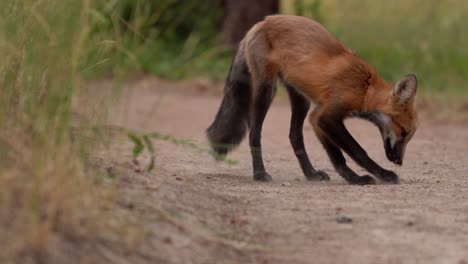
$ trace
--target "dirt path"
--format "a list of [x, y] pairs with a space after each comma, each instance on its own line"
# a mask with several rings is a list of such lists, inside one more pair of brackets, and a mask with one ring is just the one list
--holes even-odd
[[[307, 123], [305, 127], [305, 142], [312, 162], [316, 168], [324, 169], [332, 178], [331, 182], [321, 183], [307, 182], [302, 175], [297, 161], [289, 144], [288, 135], [290, 111], [287, 102], [275, 102], [266, 118], [263, 135], [264, 157], [267, 169], [275, 180], [270, 183], [259, 183], [252, 180], [250, 155], [245, 141], [230, 157], [239, 163], [234, 165], [216, 162], [209, 155], [161, 141], [155, 141], [157, 154], [157, 169], [149, 175], [131, 173], [125, 177], [125, 194], [121, 200], [132, 201], [131, 210], [138, 214], [145, 232], [144, 242], [136, 248], [137, 254], [130, 257], [132, 262], [139, 263], [468, 263], [468, 124], [444, 124], [421, 121], [420, 129], [408, 147], [403, 168], [396, 167], [386, 160], [380, 137], [376, 128], [364, 121], [352, 120], [346, 123], [355, 137], [378, 163], [397, 172], [402, 180], [401, 185], [350, 186], [334, 172], [323, 149]], [[150, 84], [141, 83], [126, 96], [127, 102], [120, 111], [114, 113], [114, 123], [134, 129], [159, 132], [205, 144], [204, 130], [212, 121], [220, 101], [220, 96], [156, 89]], [[337, 217], [351, 217], [352, 223], [337, 223]], [[124, 144], [119, 147], [127, 154], [130, 146]], [[357, 172], [365, 173], [350, 162]]]

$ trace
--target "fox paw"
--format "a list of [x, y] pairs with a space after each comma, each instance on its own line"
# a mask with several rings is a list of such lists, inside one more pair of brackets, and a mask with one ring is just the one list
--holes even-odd
[[364, 176], [357, 177], [352, 179], [348, 181], [350, 184], [359, 185], [372, 185], [376, 184], [376, 180], [372, 177], [368, 175], [362, 175]]
[[398, 175], [392, 171], [383, 171], [383, 172], [376, 175], [383, 183], [390, 184], [399, 184], [400, 181]]
[[330, 176], [326, 173], [324, 171], [318, 170], [319, 171], [314, 171], [306, 174], [305, 177], [306, 175], [307, 180], [312, 181], [328, 181], [330, 180]]
[[255, 172], [254, 175], [254, 180], [257, 181], [265, 182], [269, 182], [273, 180], [271, 176], [265, 171], [260, 171], [262, 172]]

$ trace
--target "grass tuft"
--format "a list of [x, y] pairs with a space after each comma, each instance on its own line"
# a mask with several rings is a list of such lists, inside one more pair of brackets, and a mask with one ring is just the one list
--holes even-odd
[[[0, 256], [0, 263], [45, 263], [53, 251], [50, 246], [55, 240], [85, 241], [99, 225], [100, 203], [107, 195], [105, 189], [97, 186], [92, 172], [86, 169], [84, 162], [89, 152], [98, 144], [94, 132], [73, 133], [82, 126], [88, 127], [97, 121], [98, 112], [88, 112], [86, 105], [75, 105], [73, 97], [82, 87], [82, 70], [91, 67], [87, 62], [89, 46], [88, 39], [91, 27], [90, 12], [92, 8], [91, 0], [46, 0], [42, 1], [30, 0], [0, 1], [0, 55], [2, 62], [0, 69], [0, 240], [3, 241]], [[78, 110], [87, 122], [77, 122], [76, 114]]]

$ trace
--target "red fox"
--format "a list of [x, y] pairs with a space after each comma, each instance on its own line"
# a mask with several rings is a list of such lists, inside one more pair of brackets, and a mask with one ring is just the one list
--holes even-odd
[[213, 149], [218, 154], [225, 155], [241, 142], [248, 129], [250, 129], [249, 140], [252, 155], [254, 180], [269, 181], [273, 178], [266, 172], [262, 158], [261, 141], [262, 124], [276, 91], [277, 79], [284, 84], [288, 92], [292, 110], [289, 138], [302, 170], [308, 180], [328, 181], [330, 178], [325, 172], [315, 169], [309, 160], [303, 141], [303, 124], [309, 110], [311, 100], [317, 106], [308, 117], [317, 136], [327, 153], [336, 171], [350, 184], [376, 184], [375, 179], [368, 175], [360, 176], [348, 167], [342, 151], [346, 152], [355, 162], [383, 182], [396, 184], [400, 181], [398, 175], [381, 167], [369, 157], [344, 126], [343, 120], [349, 117], [360, 117], [368, 120], [379, 128], [388, 160], [398, 165], [402, 165], [406, 147], [416, 131], [417, 117], [415, 107], [415, 97], [417, 86], [416, 76], [411, 74], [392, 85], [381, 78], [373, 67], [341, 43], [319, 23], [303, 17], [283, 15], [272, 15], [253, 26], [240, 43], [225, 84], [225, 94], [215, 120], [207, 130], [207, 135]]

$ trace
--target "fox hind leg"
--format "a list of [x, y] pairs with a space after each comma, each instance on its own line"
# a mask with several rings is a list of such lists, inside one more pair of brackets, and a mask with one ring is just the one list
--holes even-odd
[[248, 68], [251, 75], [251, 82], [253, 103], [250, 110], [250, 117], [249, 124], [250, 130], [249, 137], [249, 141], [252, 158], [253, 172], [254, 180], [261, 181], [271, 181], [272, 177], [266, 172], [263, 161], [261, 143], [261, 135], [263, 123], [266, 115], [276, 92], [276, 88], [277, 70], [276, 66], [269, 62], [269, 55], [271, 47], [266, 38], [262, 33], [252, 30], [246, 35], [245, 42], [245, 57]]
[[249, 135], [249, 140], [252, 158], [254, 180], [261, 181], [271, 181], [272, 177], [266, 172], [264, 165], [262, 156], [261, 139], [261, 133], [264, 120], [268, 110], [274, 97], [276, 90], [276, 85], [275, 80], [271, 82], [264, 82], [256, 87], [257, 93], [254, 100], [254, 104], [252, 110], [252, 117], [250, 123], [251, 127]]
[[286, 88], [288, 93], [291, 105], [292, 112], [289, 136], [292, 147], [297, 158], [299, 162], [301, 168], [305, 176], [308, 180], [315, 181], [319, 180], [322, 181], [327, 181], [331, 178], [324, 172], [315, 170], [310, 161], [304, 145], [303, 134], [303, 127], [304, 121], [306, 117], [310, 107], [310, 101], [301, 94], [293, 87], [285, 83]]

